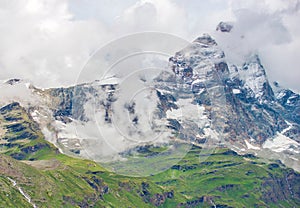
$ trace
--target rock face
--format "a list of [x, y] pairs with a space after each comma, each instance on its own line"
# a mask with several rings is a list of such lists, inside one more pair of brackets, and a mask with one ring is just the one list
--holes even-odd
[[[226, 100], [224, 96], [224, 86], [229, 74], [228, 66], [224, 60], [224, 52], [220, 49], [215, 41], [207, 33], [197, 39], [190, 45], [175, 54], [175, 56], [169, 59], [169, 65], [172, 72], [165, 76], [159, 76], [165, 80], [157, 80], [157, 91], [165, 96], [159, 96], [161, 106], [169, 106], [163, 110], [170, 121], [171, 126], [178, 122], [177, 126], [181, 125], [180, 134], [183, 139], [195, 141], [203, 141], [203, 138], [213, 137], [210, 131], [210, 127], [214, 126], [224, 130], [224, 126], [226, 118], [224, 116], [229, 109], [225, 108]], [[164, 97], [172, 97], [173, 99], [169, 100], [168, 105], [162, 104], [165, 102]], [[168, 80], [174, 80], [172, 83]], [[214, 137], [217, 141], [219, 138]]]
[[293, 92], [293, 91], [286, 89], [281, 89], [280, 91], [276, 93], [276, 98], [281, 105], [283, 106], [286, 111], [286, 114], [287, 118], [288, 118], [296, 123], [300, 124], [300, 95]]
[[5, 82], [6, 84], [13, 85], [18, 83], [22, 80], [18, 79], [14, 78], [16, 79], [11, 79]]
[[[164, 111], [167, 116], [179, 108], [181, 102], [185, 102], [189, 104], [181, 107], [182, 112], [187, 112], [194, 106], [195, 108], [204, 107], [203, 113], [195, 112], [186, 119], [177, 119], [178, 124], [174, 126], [184, 126], [180, 131], [183, 132], [186, 125], [191, 138], [204, 137], [208, 138], [211, 129], [222, 135], [225, 142], [237, 145], [244, 144], [245, 139], [256, 145], [261, 145], [269, 138], [274, 136], [288, 127], [288, 118], [291, 123], [296, 121], [285, 116], [283, 111], [278, 110], [279, 106], [286, 108], [284, 99], [279, 100], [275, 96], [273, 91], [268, 81], [265, 70], [260, 61], [258, 55], [250, 55], [242, 66], [228, 65], [226, 61], [224, 52], [219, 48], [217, 44], [209, 35], [205, 34], [197, 39], [190, 45], [175, 54], [175, 56], [169, 59], [170, 70], [174, 73], [169, 75], [166, 79], [157, 83], [159, 95], [163, 92], [164, 96], [159, 96], [160, 100], [160, 106], [165, 106]], [[173, 127], [176, 122], [170, 115], [171, 122]], [[169, 80], [175, 79], [176, 84], [170, 84]], [[191, 121], [196, 127], [191, 132]], [[294, 94], [292, 99], [297, 99]], [[167, 101], [166, 97], [172, 98]], [[185, 117], [184, 113], [180, 117]]]
[[295, 182], [300, 179], [300, 175], [297, 173], [291, 172], [293, 173], [288, 173], [283, 177], [279, 178], [275, 176], [275, 177], [271, 175], [270, 178], [264, 179], [266, 180], [262, 183], [263, 191], [263, 200], [267, 202], [268, 203], [278, 203], [279, 201], [283, 201], [288, 199], [293, 198], [299, 201], [300, 200], [299, 189], [300, 188], [298, 183]]
[[220, 22], [217, 27], [216, 29], [217, 31], [226, 32], [230, 32], [232, 30], [233, 26], [233, 25], [227, 22]]
[[281, 105], [275, 107], [278, 112], [282, 112], [282, 116], [288, 121], [290, 121], [288, 128], [284, 131], [284, 135], [285, 135], [299, 142], [300, 142], [300, 137], [299, 139], [300, 131], [300, 95], [288, 89], [284, 89], [277, 85], [276, 87], [276, 84], [274, 88], [276, 101]]
[[105, 121], [110, 122], [111, 105], [115, 100], [114, 96], [115, 88], [115, 84], [104, 84], [106, 85], [98, 84], [97, 81], [91, 84], [85, 84], [67, 88], [55, 88], [48, 91], [50, 97], [54, 99], [54, 105], [52, 108], [54, 118], [65, 122], [70, 121], [69, 118], [79, 120], [85, 122], [89, 121], [92, 116], [87, 114], [86, 104], [91, 104], [95, 108], [99, 107], [105, 111]]
[[111, 127], [112, 110], [113, 112], [112, 105], [116, 99], [115, 95], [116, 85], [108, 83], [100, 83], [98, 80], [93, 82], [65, 88], [56, 88], [41, 90], [34, 87], [33, 92], [38, 98], [38, 100], [43, 100], [43, 104], [38, 107], [34, 107], [33, 110], [34, 118], [45, 127], [44, 132], [48, 135], [47, 139], [59, 146], [64, 153], [71, 154], [82, 155], [82, 150], [87, 151], [86, 146], [93, 147], [93, 145], [86, 144], [89, 142], [88, 138], [98, 138], [102, 136], [97, 133], [97, 125], [111, 125], [107, 128]]
[[271, 102], [274, 100], [274, 94], [272, 89], [268, 81], [265, 70], [262, 65], [258, 56], [259, 55], [253, 55], [248, 58], [248, 59], [243, 65], [240, 71], [239, 72], [239, 78], [242, 83], [241, 87], [246, 89], [248, 93], [249, 98], [253, 98], [261, 103], [266, 102], [266, 103]]

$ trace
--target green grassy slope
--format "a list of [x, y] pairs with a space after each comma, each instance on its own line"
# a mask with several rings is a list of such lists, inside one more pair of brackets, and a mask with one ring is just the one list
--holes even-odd
[[[240, 156], [228, 149], [216, 149], [214, 153], [204, 161], [199, 161], [203, 153], [197, 148], [193, 148], [182, 161], [168, 170], [152, 177], [152, 181], [161, 186], [166, 190], [171, 189], [176, 190], [179, 196], [183, 197], [181, 201], [187, 201], [197, 203], [197, 201], [205, 200], [217, 205], [225, 207], [281, 207], [279, 206], [295, 207], [299, 206], [299, 174], [294, 173], [294, 171], [286, 169], [275, 163], [267, 164], [252, 156]], [[168, 202], [165, 207], [174, 207], [172, 203], [168, 206]], [[294, 193], [298, 193], [298, 199], [295, 198]]]
[[26, 111], [26, 110], [17, 103], [13, 103], [0, 109], [0, 153], [8, 155], [16, 159], [21, 160], [32, 160], [41, 159], [45, 155], [48, 157], [52, 157], [58, 153], [58, 150], [51, 144], [45, 141], [42, 133], [39, 128], [38, 123], [34, 122], [30, 115]]
[[[0, 190], [0, 207], [32, 207], [7, 177], [16, 181], [18, 186], [31, 197], [33, 203], [40, 207], [215, 207], [300, 207], [300, 178], [299, 174], [274, 161], [272, 163], [264, 161], [251, 155], [240, 156], [234, 152], [224, 148], [217, 149], [205, 160], [201, 160], [204, 156], [206, 151], [198, 147], [194, 146], [180, 162], [169, 169], [153, 176], [136, 178], [123, 176], [107, 171], [97, 163], [87, 160], [70, 157], [59, 153], [55, 147], [44, 140], [43, 136], [37, 125], [20, 105], [15, 103], [0, 110]], [[143, 152], [134, 157], [129, 157], [127, 161], [109, 164], [118, 168], [126, 168], [137, 157], [143, 158], [144, 167], [148, 167], [159, 159], [154, 155], [166, 151], [165, 147], [156, 148], [151, 146], [143, 147]], [[17, 126], [10, 127], [15, 124], [22, 124]]]

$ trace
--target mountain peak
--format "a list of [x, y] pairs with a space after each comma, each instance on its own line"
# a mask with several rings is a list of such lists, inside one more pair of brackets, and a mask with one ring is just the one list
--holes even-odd
[[216, 42], [209, 34], [205, 33], [204, 34], [193, 41], [193, 43], [200, 43], [207, 46], [213, 46], [218, 44]]
[[228, 33], [232, 30], [233, 26], [231, 23], [227, 22], [225, 22], [221, 21], [217, 26], [216, 31], [226, 32]]
[[250, 54], [252, 55], [248, 56], [245, 62], [242, 67], [242, 69], [240, 72], [240, 77], [242, 81], [243, 79], [244, 85], [245, 87], [250, 90], [251, 97], [255, 97], [260, 103], [266, 100], [272, 101], [274, 98], [274, 94], [270, 85], [268, 81], [266, 73], [264, 68], [261, 63], [259, 56], [256, 54]]
[[246, 62], [250, 64], [250, 63], [257, 64], [261, 67], [261, 69], [265, 70], [264, 69], [262, 65], [261, 62], [261, 61], [259, 57], [259, 55], [254, 53], [255, 54], [251, 54], [247, 57]]
[[5, 84], [14, 85], [19, 83], [23, 80], [16, 78], [12, 78], [14, 79], [10, 79], [6, 81], [5, 80]]

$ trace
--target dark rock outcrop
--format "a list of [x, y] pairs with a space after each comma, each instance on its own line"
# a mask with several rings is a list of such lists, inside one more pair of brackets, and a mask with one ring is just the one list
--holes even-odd
[[228, 32], [228, 33], [232, 30], [233, 26], [231, 23], [225, 22], [220, 22], [217, 27], [216, 30], [219, 31], [224, 32]]

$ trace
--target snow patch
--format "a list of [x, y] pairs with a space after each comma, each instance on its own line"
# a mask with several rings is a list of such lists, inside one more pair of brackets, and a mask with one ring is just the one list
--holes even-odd
[[264, 144], [263, 143], [263, 148], [271, 149], [272, 150], [276, 152], [281, 152], [287, 150], [294, 151], [295, 153], [299, 153], [299, 151], [294, 150], [290, 147], [295, 146], [299, 148], [296, 149], [299, 149], [300, 145], [299, 147], [299, 143], [287, 137], [281, 133], [277, 133], [276, 137], [266, 140]]
[[246, 140], [243, 141], [245, 142], [248, 149], [260, 150], [260, 147], [255, 146], [251, 144]]
[[167, 118], [170, 119], [175, 119], [179, 121], [179, 122], [182, 120], [189, 120], [194, 122], [198, 124], [199, 127], [203, 127], [208, 123], [208, 119], [206, 114], [205, 113], [205, 107], [193, 104], [192, 105], [193, 100], [191, 99], [179, 99], [176, 103], [176, 104], [178, 107], [178, 109], [171, 109], [166, 111]]
[[119, 84], [119, 79], [115, 77], [108, 77], [110, 78], [105, 78], [96, 82], [97, 84], [102, 85], [115, 85]]
[[166, 113], [167, 117], [167, 118], [172, 119], [177, 119], [175, 120], [180, 119], [182, 118], [182, 113], [181, 109], [170, 109], [169, 111], [168, 109]]
[[216, 131], [211, 129], [212, 128], [204, 128], [204, 132], [207, 137], [210, 137], [218, 141], [220, 140], [220, 137], [219, 137], [217, 132]]
[[239, 89], [234, 89], [232, 90], [233, 94], [240, 94], [241, 92], [241, 90]]
[[281, 134], [284, 134], [292, 128], [293, 126], [290, 122], [286, 121], [285, 121], [288, 125], [288, 127], [287, 128], [282, 130]]

